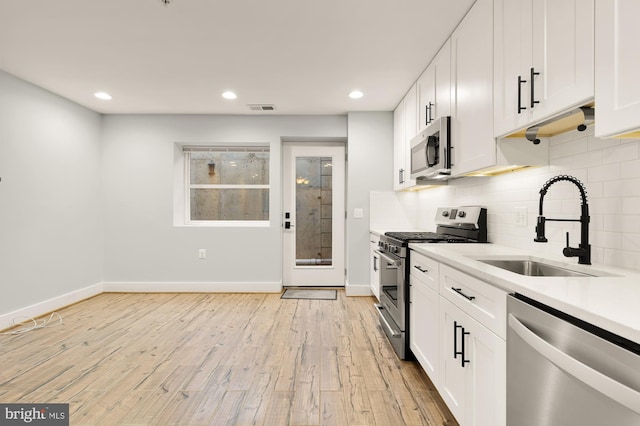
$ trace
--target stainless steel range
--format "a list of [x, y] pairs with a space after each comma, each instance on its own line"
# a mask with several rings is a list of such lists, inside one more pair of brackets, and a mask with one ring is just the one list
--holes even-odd
[[380, 290], [380, 303], [375, 305], [378, 311], [381, 325], [400, 359], [412, 359], [409, 347], [409, 279], [410, 251], [408, 247], [409, 243], [487, 243], [487, 214], [486, 209], [478, 206], [465, 206], [455, 208], [448, 207], [438, 208], [436, 214], [436, 232], [387, 232], [381, 236], [378, 249], [381, 261], [386, 263], [386, 269], [389, 273], [381, 275]]

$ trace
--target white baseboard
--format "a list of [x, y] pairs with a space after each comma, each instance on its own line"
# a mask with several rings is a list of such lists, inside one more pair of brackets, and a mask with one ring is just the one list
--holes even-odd
[[103, 291], [103, 284], [99, 283], [87, 287], [64, 294], [11, 312], [4, 314], [0, 314], [0, 331], [12, 327], [16, 322], [20, 322], [26, 319], [35, 318], [56, 310], [102, 293]]
[[361, 284], [357, 285], [351, 284], [347, 282], [345, 286], [345, 294], [348, 296], [373, 296], [371, 289], [369, 284]]
[[220, 293], [224, 292], [231, 293], [280, 293], [283, 287], [281, 282], [254, 282], [250, 283], [240, 282], [235, 282], [231, 283], [227, 282], [103, 282], [103, 292], [132, 292], [147, 293], [160, 292], [183, 293], [195, 293], [199, 292], [208, 293]]

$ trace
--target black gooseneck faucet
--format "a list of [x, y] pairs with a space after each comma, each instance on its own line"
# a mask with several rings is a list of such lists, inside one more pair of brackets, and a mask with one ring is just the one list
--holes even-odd
[[[566, 234], [566, 246], [563, 250], [564, 257], [579, 257], [578, 264], [591, 265], [591, 247], [589, 243], [589, 224], [590, 220], [587, 199], [586, 190], [582, 182], [573, 176], [565, 175], [560, 175], [552, 178], [547, 181], [540, 190], [539, 209], [539, 215], [537, 221], [535, 242], [547, 242], [545, 235], [545, 221], [559, 221], [580, 222], [581, 226], [581, 241], [578, 248], [569, 247], [569, 233]], [[581, 202], [581, 215], [579, 219], [557, 219], [545, 218], [543, 215], [543, 200], [550, 186], [559, 181], [566, 181], [571, 182], [577, 186], [580, 192]]]

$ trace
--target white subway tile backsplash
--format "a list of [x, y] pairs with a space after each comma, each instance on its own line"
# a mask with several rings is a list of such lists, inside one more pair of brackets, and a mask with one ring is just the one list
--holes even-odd
[[629, 215], [638, 215], [640, 219], [640, 197], [625, 197], [620, 199], [621, 208], [619, 213]]
[[621, 234], [621, 250], [627, 251], [640, 252], [640, 235], [636, 234], [629, 233]]
[[550, 157], [552, 166], [560, 168], [565, 171], [569, 171], [573, 169], [580, 169], [595, 166], [602, 164], [602, 151], [590, 151], [572, 156], [564, 156], [556, 158]]
[[590, 233], [590, 242], [592, 246], [596, 246], [604, 248], [620, 249], [622, 245], [621, 240], [621, 234], [616, 232], [604, 232], [596, 231]]
[[618, 250], [604, 249], [604, 257], [602, 263], [624, 268], [635, 269], [639, 269], [638, 265], [640, 265], [640, 252]]
[[604, 190], [604, 184], [601, 180], [600, 182], [588, 182], [587, 193], [587, 194], [589, 201], [600, 198], [603, 198]]
[[625, 161], [621, 163], [621, 178], [635, 178], [640, 177], [640, 160], [635, 160], [631, 161]]
[[572, 156], [583, 153], [587, 153], [587, 146], [588, 148], [587, 142], [585, 138], [581, 138], [579, 139], [575, 139], [561, 145], [562, 151], [562, 157]]
[[[489, 240], [494, 243], [527, 250], [561, 260], [568, 260], [561, 255], [565, 242], [565, 232], [570, 231], [571, 245], [577, 245], [579, 238], [579, 224], [571, 222], [549, 222], [547, 227], [549, 243], [543, 244], [533, 242], [539, 203], [539, 190], [549, 178], [562, 174], [573, 175], [583, 182], [586, 188], [590, 210], [590, 239], [593, 262], [640, 270], [640, 140], [597, 139], [593, 135], [593, 129], [589, 128], [583, 133], [573, 131], [550, 139], [550, 165], [493, 177], [455, 180], [450, 181], [448, 186], [417, 193], [421, 224], [424, 229], [433, 228], [433, 220], [421, 213], [434, 211], [436, 205], [480, 204], [488, 208]], [[544, 199], [544, 216], [552, 218], [578, 219], [580, 213], [580, 197], [576, 187], [566, 181], [552, 185]], [[526, 227], [515, 227], [515, 207], [528, 207], [528, 223]]]
[[588, 182], [615, 180], [620, 179], [621, 175], [621, 163], [614, 163], [612, 164], [608, 164], [591, 167], [588, 170]]
[[616, 146], [620, 145], [620, 139], [605, 139], [597, 138], [591, 134], [587, 136], [587, 145], [589, 151], [599, 150]]
[[623, 199], [619, 198], [597, 198], [592, 196], [590, 191], [589, 193], [589, 206], [591, 215], [620, 215], [623, 211]]
[[623, 179], [612, 181], [604, 182], [604, 190], [603, 195], [607, 197], [617, 197], [640, 196], [640, 178], [636, 178], [632, 179]]
[[628, 233], [633, 233], [640, 234], [640, 222], [637, 215], [603, 215], [603, 226], [602, 230], [611, 232]]
[[602, 156], [603, 164], [619, 163], [621, 162], [638, 159], [639, 157], [639, 150], [637, 142], [630, 142], [628, 143], [620, 144], [619, 146], [607, 148], [602, 150]]

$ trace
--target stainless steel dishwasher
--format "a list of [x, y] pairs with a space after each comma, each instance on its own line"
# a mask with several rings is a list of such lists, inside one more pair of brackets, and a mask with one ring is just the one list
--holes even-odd
[[507, 362], [507, 426], [601, 426], [605, 425], [626, 426], [640, 426], [640, 345], [620, 337], [520, 295], [509, 295], [508, 300]]

